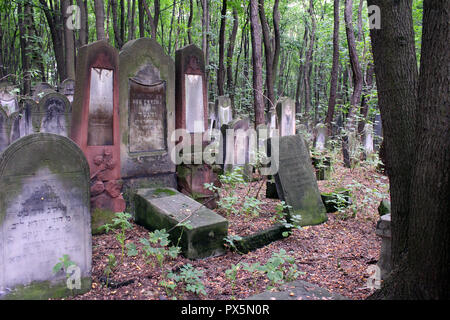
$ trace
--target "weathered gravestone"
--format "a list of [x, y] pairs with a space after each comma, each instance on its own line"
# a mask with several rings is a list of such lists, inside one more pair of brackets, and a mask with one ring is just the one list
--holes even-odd
[[[269, 147], [275, 143], [279, 143], [279, 149], [277, 154], [271, 154], [271, 157], [278, 157], [279, 161], [278, 163], [277, 172], [274, 176], [277, 190], [280, 200], [285, 201], [287, 205], [293, 207], [289, 211], [289, 216], [301, 215], [300, 226], [321, 224], [327, 220], [326, 210], [323, 204], [311, 163], [309, 152], [303, 138], [299, 135], [291, 135], [293, 136], [276, 137], [269, 139]], [[273, 151], [269, 150], [269, 153]]]
[[30, 99], [23, 100], [24, 110], [24, 126], [26, 129], [26, 134], [28, 134], [40, 132], [57, 134], [69, 137], [70, 133], [71, 117], [71, 106], [69, 100], [63, 94], [55, 92], [46, 92], [40, 99], [38, 104], [34, 103], [34, 101]]
[[381, 116], [380, 114], [376, 114], [375, 117], [373, 129], [374, 136], [373, 139], [374, 148], [377, 152], [379, 150], [381, 143], [383, 139], [382, 123]]
[[318, 123], [315, 128], [314, 133], [314, 139], [313, 143], [314, 149], [314, 155], [312, 159], [313, 163], [316, 170], [316, 176], [318, 180], [328, 180], [331, 175], [331, 158], [326, 155], [326, 146], [328, 139], [328, 131], [327, 126], [321, 123]]
[[278, 129], [277, 118], [276, 110], [273, 110], [272, 108], [272, 110], [268, 112], [266, 118], [266, 122], [269, 132], [269, 137], [273, 137], [275, 135], [279, 135]]
[[19, 105], [17, 99], [15, 95], [9, 92], [8, 87], [5, 87], [0, 89], [0, 105], [7, 114], [11, 114], [15, 112], [19, 111]]
[[[223, 239], [227, 237], [228, 221], [224, 218], [201, 204], [171, 188], [163, 189], [139, 189], [134, 196], [135, 218], [136, 223], [144, 226], [150, 230], [163, 229], [170, 230], [170, 239], [175, 245], [180, 237], [179, 245], [182, 247], [182, 252], [188, 259], [195, 259], [218, 255], [224, 253]], [[180, 227], [174, 227], [181, 222], [188, 222], [191, 227], [189, 229], [184, 226]]]
[[71, 79], [65, 79], [60, 85], [58, 90], [61, 94], [65, 95], [70, 103], [74, 102], [73, 101], [74, 94], [75, 90], [75, 80]]
[[175, 128], [175, 66], [173, 60], [165, 54], [163, 49], [154, 39], [142, 38], [128, 42], [124, 45], [120, 53], [120, 118], [121, 136], [120, 143], [121, 165], [121, 176], [127, 185], [133, 185], [137, 187], [152, 186], [168, 186], [176, 188], [176, 168], [170, 157], [170, 152], [173, 148], [173, 143], [170, 136]]
[[121, 193], [120, 170], [120, 159], [119, 100], [119, 55], [117, 50], [105, 41], [98, 41], [79, 48], [77, 62], [75, 93], [72, 108], [71, 139], [75, 141], [84, 153], [89, 163], [92, 189], [91, 208], [105, 209], [115, 212], [122, 212], [125, 208], [125, 202]]
[[284, 136], [295, 135], [296, 131], [295, 114], [295, 104], [293, 100], [285, 97], [279, 100], [281, 101], [277, 103], [276, 109], [278, 121], [279, 135]]
[[224, 140], [223, 146], [224, 162], [224, 171], [231, 171], [236, 167], [244, 167], [244, 178], [248, 181], [251, 179], [252, 169], [251, 163], [254, 163], [255, 157], [254, 151], [256, 146], [256, 132], [250, 128], [250, 123], [248, 119], [236, 119], [222, 126], [221, 129]]
[[[89, 204], [89, 167], [83, 154], [76, 144], [66, 137], [45, 133], [39, 133], [26, 136], [13, 143], [1, 154], [0, 161], [0, 298], [31, 299], [42, 299], [62, 297], [74, 293], [87, 292], [91, 287], [91, 238]], [[54, 267], [64, 255], [68, 255], [70, 260], [77, 265], [69, 270], [53, 272]], [[71, 276], [68, 280], [65, 271]]]
[[325, 150], [326, 149], [326, 145], [328, 138], [328, 131], [327, 126], [321, 123], [318, 123], [315, 128], [314, 137], [314, 149], [317, 151], [321, 152]]
[[364, 159], [370, 159], [374, 153], [374, 147], [373, 130], [373, 126], [370, 124], [366, 123], [364, 127], [363, 136], [363, 137]]
[[211, 133], [214, 128], [217, 128], [217, 125], [218, 121], [216, 112], [215, 108], [215, 104], [211, 102], [209, 102], [208, 105], [208, 130], [210, 131], [210, 135], [211, 137]]
[[[180, 191], [211, 208], [216, 206], [215, 199], [217, 194], [203, 187], [205, 183], [215, 183], [218, 176], [214, 173], [211, 165], [203, 162], [202, 155], [204, 149], [208, 144], [209, 136], [205, 133], [208, 128], [208, 106], [204, 59], [202, 50], [194, 45], [189, 45], [176, 51], [175, 57], [176, 71], [176, 129], [181, 129], [186, 131], [186, 135], [192, 140], [188, 141], [180, 141], [184, 144], [183, 153], [183, 163], [177, 166], [177, 175], [178, 187]], [[199, 157], [202, 161], [198, 161]]]
[[42, 83], [37, 83], [36, 85], [32, 87], [31, 93], [32, 95], [32, 99], [36, 101], [37, 102], [42, 98], [45, 93], [52, 92], [56, 92], [55, 88], [51, 85], [50, 84], [45, 82], [40, 82]]
[[0, 105], [0, 153], [10, 144], [19, 138], [20, 138], [22, 130], [20, 119], [21, 119], [20, 112], [21, 111], [17, 111], [10, 114], [6, 111]]
[[377, 223], [376, 234], [381, 237], [382, 241], [381, 245], [380, 258], [377, 265], [380, 269], [380, 274], [381, 280], [386, 279], [387, 275], [391, 272], [392, 268], [391, 259], [391, 243], [392, 239], [391, 232], [391, 214], [384, 214]]
[[218, 96], [216, 102], [215, 107], [218, 121], [217, 126], [217, 128], [221, 129], [222, 125], [230, 123], [232, 120], [233, 115], [232, 114], [231, 99], [227, 96]]

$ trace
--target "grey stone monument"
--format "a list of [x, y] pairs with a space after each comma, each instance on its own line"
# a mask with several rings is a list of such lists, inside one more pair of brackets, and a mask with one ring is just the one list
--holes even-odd
[[380, 269], [381, 280], [386, 279], [387, 275], [391, 272], [392, 268], [391, 261], [391, 214], [384, 214], [377, 223], [376, 234], [381, 237], [382, 241], [381, 247], [380, 258], [377, 264]]
[[[89, 168], [83, 153], [74, 142], [63, 136], [45, 133], [38, 133], [21, 138], [9, 146], [0, 156], [0, 299], [38, 299], [57, 298], [88, 291], [91, 285], [91, 217], [89, 211]], [[54, 267], [65, 254], [76, 265], [68, 269], [55, 272]]]
[[322, 201], [318, 187], [316, 178], [311, 165], [311, 160], [309, 152], [304, 140], [300, 135], [290, 135], [292, 136], [276, 137], [269, 139], [269, 148], [274, 143], [279, 143], [279, 154], [271, 155], [279, 158], [277, 172], [274, 176], [276, 187], [280, 200], [284, 201], [292, 207], [289, 211], [289, 216], [301, 215], [300, 226], [321, 224], [327, 220], [326, 210]]
[[328, 138], [328, 132], [327, 128], [325, 124], [320, 123], [316, 125], [315, 129], [314, 146], [315, 150], [321, 152], [325, 150], [326, 149], [326, 145]]
[[40, 99], [39, 104], [37, 118], [40, 119], [38, 128], [40, 132], [52, 133], [62, 135], [67, 137], [70, 135], [71, 115], [71, 104], [64, 94], [53, 92], [48, 92]]
[[120, 65], [119, 71], [120, 109], [120, 119], [121, 137], [120, 142], [121, 176], [127, 183], [136, 185], [137, 187], [164, 186], [176, 187], [175, 165], [170, 158], [170, 151], [174, 147], [170, 137], [175, 128], [175, 65], [173, 60], [165, 54], [163, 48], [154, 40], [147, 38], [142, 38], [130, 41], [124, 45], [119, 55]]
[[218, 122], [218, 128], [222, 128], [222, 125], [227, 124], [232, 121], [232, 117], [233, 117], [232, 113], [231, 100], [228, 96], [219, 96], [216, 101], [216, 111]]
[[73, 101], [74, 94], [75, 88], [75, 80], [71, 79], [66, 79], [60, 84], [58, 92], [66, 96], [70, 103], [74, 102]]

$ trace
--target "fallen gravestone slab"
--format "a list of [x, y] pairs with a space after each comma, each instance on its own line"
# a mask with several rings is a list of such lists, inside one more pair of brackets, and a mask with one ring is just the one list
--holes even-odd
[[245, 300], [348, 300], [348, 298], [338, 294], [330, 292], [327, 290], [318, 286], [301, 280], [297, 280], [286, 284], [282, 286], [281, 290], [277, 292], [267, 291], [250, 297]]
[[[181, 235], [179, 246], [182, 248], [182, 252], [188, 259], [195, 259], [218, 255], [224, 253], [223, 239], [227, 236], [228, 225], [228, 221], [224, 218], [191, 198], [171, 188], [154, 188], [152, 189], [138, 189], [132, 197], [135, 209], [135, 219], [136, 223], [145, 227], [150, 230], [165, 229], [169, 232], [172, 243], [176, 244]], [[184, 226], [180, 227], [174, 227], [181, 222], [187, 222], [193, 228], [189, 229]]]
[[299, 224], [302, 226], [320, 224], [327, 220], [326, 210], [322, 201], [316, 178], [311, 165], [311, 160], [308, 149], [302, 137], [298, 135], [290, 135], [292, 136], [276, 137], [269, 139], [269, 149], [273, 142], [274, 146], [278, 143], [279, 147], [278, 154], [273, 154], [272, 158], [277, 156], [279, 160], [276, 174], [274, 175], [277, 192], [281, 200], [291, 207], [289, 210], [290, 217], [300, 215], [301, 219]]

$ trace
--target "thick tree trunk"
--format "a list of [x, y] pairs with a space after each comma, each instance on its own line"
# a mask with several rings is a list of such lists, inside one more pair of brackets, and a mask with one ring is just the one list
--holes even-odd
[[81, 0], [77, 0], [77, 4], [80, 9], [80, 22], [79, 39], [78, 46], [83, 46], [87, 44], [88, 42], [88, 23], [87, 18], [88, 20], [88, 14], [87, 7], [85, 1]]
[[75, 53], [74, 36], [73, 31], [67, 25], [67, 21], [71, 16], [67, 13], [67, 9], [71, 4], [71, 0], [62, 0], [62, 10], [64, 14], [63, 24], [64, 32], [65, 50], [66, 74], [67, 78], [75, 79]]
[[333, 42], [333, 49], [332, 68], [331, 72], [330, 93], [328, 105], [327, 115], [325, 121], [328, 130], [328, 134], [331, 135], [332, 133], [332, 124], [336, 102], [337, 84], [338, 80], [339, 58], [339, 0], [334, 0], [334, 19]]
[[261, 42], [261, 26], [259, 22], [258, 15], [258, 0], [250, 0], [250, 12], [252, 52], [253, 76], [254, 114], [255, 112], [255, 128], [259, 125], [265, 123], [264, 110], [263, 88], [262, 65], [262, 59], [261, 55], [262, 51]]
[[117, 48], [119, 49], [121, 48], [123, 44], [123, 40], [121, 37], [121, 32], [119, 24], [118, 13], [117, 15], [118, 4], [117, 0], [111, 0], [111, 5], [113, 20], [113, 28], [115, 39], [115, 43]]
[[103, 40], [106, 38], [105, 36], [104, 19], [105, 21], [104, 2], [103, 0], [94, 0], [95, 11], [96, 21], [96, 26], [97, 40]]

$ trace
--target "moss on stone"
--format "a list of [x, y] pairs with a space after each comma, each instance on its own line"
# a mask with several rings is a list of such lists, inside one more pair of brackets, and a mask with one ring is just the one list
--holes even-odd
[[112, 219], [115, 217], [115, 213], [110, 210], [106, 209], [103, 209], [97, 208], [92, 212], [91, 217], [92, 235], [102, 234], [106, 232], [105, 231], [104, 225], [106, 224], [110, 224], [112, 223]]
[[172, 195], [176, 195], [177, 193], [173, 190], [165, 188], [157, 188], [154, 192], [154, 194], [159, 196], [161, 194]]

